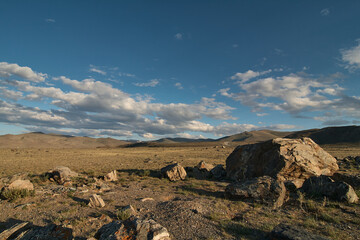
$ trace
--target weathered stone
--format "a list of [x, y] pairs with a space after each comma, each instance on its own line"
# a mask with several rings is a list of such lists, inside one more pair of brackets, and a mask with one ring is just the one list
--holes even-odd
[[68, 167], [60, 166], [58, 167], [57, 167], [51, 171], [50, 172], [50, 178], [54, 179], [58, 184], [63, 184], [67, 181], [68, 181], [73, 177], [77, 177], [78, 175], [78, 173], [71, 171]]
[[255, 178], [241, 182], [237, 182], [229, 184], [226, 188], [225, 192], [227, 197], [235, 199], [244, 200], [250, 200], [267, 204], [271, 206], [275, 209], [281, 207], [286, 199], [286, 189], [284, 183], [276, 180], [268, 176], [261, 177]]
[[118, 180], [117, 176], [117, 172], [118, 171], [114, 170], [113, 171], [109, 173], [104, 176], [104, 180], [110, 182], [116, 181]]
[[270, 234], [270, 235], [269, 239], [274, 240], [329, 240], [329, 239], [318, 235], [307, 232], [305, 229], [292, 225], [279, 224], [274, 228]]
[[167, 229], [162, 226], [151, 219], [147, 220], [133, 217], [125, 221], [115, 221], [105, 225], [99, 229], [95, 236], [99, 240], [108, 240], [112, 239], [121, 240], [125, 239], [142, 240], [170, 240], [170, 235], [167, 230]]
[[137, 215], [137, 211], [135, 209], [132, 205], [128, 205], [122, 208], [122, 212], [129, 215], [129, 216], [133, 216]]
[[298, 189], [306, 179], [312, 176], [331, 175], [339, 169], [335, 159], [309, 138], [295, 139], [277, 138], [272, 140], [260, 143], [238, 146], [229, 156], [226, 161], [226, 168], [227, 176], [234, 180], [242, 180], [266, 175], [285, 182], [292, 182]]
[[21, 222], [13, 224], [10, 228], [0, 233], [0, 240], [7, 239], [30, 240], [46, 240], [50, 239], [57, 240], [72, 240], [73, 236], [72, 229], [63, 227], [53, 224], [48, 225], [44, 227], [34, 226], [28, 222]]
[[204, 171], [210, 172], [214, 167], [214, 165], [206, 163], [205, 161], [200, 161], [202, 162], [199, 162], [197, 166], [196, 166], [199, 170]]
[[15, 181], [8, 185], [7, 188], [7, 189], [12, 190], [27, 190], [31, 191], [34, 190], [34, 187], [32, 183], [28, 180], [15, 180]]
[[336, 172], [332, 177], [333, 180], [338, 181], [342, 181], [347, 183], [353, 187], [353, 188], [358, 189], [360, 188], [360, 174], [356, 173], [338, 172]]
[[99, 208], [105, 207], [105, 203], [101, 197], [98, 195], [94, 194], [90, 197], [89, 202], [89, 204], [87, 204], [91, 207], [101, 207]]
[[171, 181], [185, 180], [187, 174], [185, 170], [180, 164], [176, 163], [175, 164], [169, 165], [161, 169], [161, 172], [162, 176], [166, 177]]
[[346, 201], [350, 203], [354, 203], [358, 201], [358, 197], [355, 192], [353, 188], [348, 184], [344, 182], [336, 182], [327, 176], [313, 176], [305, 181], [301, 189], [303, 191], [308, 194], [318, 196], [325, 196], [331, 199], [339, 201]]
[[226, 171], [223, 166], [224, 165], [218, 164], [220, 165], [217, 165], [210, 171], [212, 175], [212, 177], [219, 180], [225, 178], [226, 176]]

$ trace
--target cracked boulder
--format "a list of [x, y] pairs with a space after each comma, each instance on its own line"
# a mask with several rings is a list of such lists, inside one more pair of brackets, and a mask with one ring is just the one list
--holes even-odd
[[185, 170], [180, 164], [176, 163], [175, 164], [169, 165], [161, 169], [161, 175], [167, 178], [171, 181], [174, 181], [183, 180], [186, 178], [187, 174]]
[[255, 144], [239, 146], [229, 155], [226, 161], [226, 167], [227, 177], [233, 180], [240, 181], [245, 179], [249, 179], [262, 176], [270, 176], [286, 183], [294, 185], [296, 188], [300, 188], [305, 180], [312, 176], [317, 176], [324, 175], [331, 176], [339, 169], [337, 163], [336, 159], [329, 154], [313, 141], [309, 138], [293, 139], [277, 138], [272, 140]]
[[281, 207], [285, 201], [287, 196], [286, 193], [286, 189], [284, 183], [276, 180], [271, 177], [267, 176], [255, 178], [241, 182], [236, 182], [232, 183], [227, 186], [225, 191], [226, 197], [233, 199], [242, 200], [246, 200], [263, 203], [269, 205], [274, 209]]

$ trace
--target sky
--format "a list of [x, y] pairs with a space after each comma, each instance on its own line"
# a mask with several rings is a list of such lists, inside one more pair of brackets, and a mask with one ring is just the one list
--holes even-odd
[[96, 137], [110, 137], [121, 139], [151, 140], [166, 137], [215, 138], [247, 131], [266, 129], [281, 131], [291, 131], [332, 126], [360, 125], [360, 1], [354, 0], [339, 1], [323, 0], [316, 1], [252, 0], [236, 1], [206, 0], [159, 1], [61, 0], [48, 1], [0, 0], [0, 135], [37, 132]]

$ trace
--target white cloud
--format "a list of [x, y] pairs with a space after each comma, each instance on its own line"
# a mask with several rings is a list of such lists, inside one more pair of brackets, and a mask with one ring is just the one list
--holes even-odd
[[31, 68], [27, 67], [22, 67], [17, 64], [13, 64], [5, 62], [0, 62], [0, 76], [5, 77], [10, 77], [14, 75], [22, 78], [29, 81], [38, 82], [43, 82], [47, 78], [47, 74], [40, 73], [34, 72]]
[[241, 72], [234, 74], [236, 75], [231, 76], [231, 79], [234, 80], [240, 80], [240, 82], [246, 82], [253, 78], [255, 78], [257, 77], [271, 72], [273, 70], [269, 70], [261, 72], [255, 72], [251, 70], [246, 71], [248, 72], [240, 73]]
[[155, 139], [156, 138], [153, 134], [149, 133], [145, 133], [141, 135], [143, 138], [150, 139]]
[[174, 86], [181, 90], [183, 89], [183, 87], [181, 83], [179, 82], [178, 82], [174, 84]]
[[134, 74], [127, 73], [121, 72], [118, 74], [120, 77], [129, 77], [134, 78], [137, 76]]
[[358, 44], [358, 45], [348, 49], [344, 49], [340, 50], [340, 51], [342, 55], [342, 60], [346, 63], [345, 67], [349, 69], [355, 69], [360, 68], [360, 39], [357, 40]]
[[262, 117], [268, 115], [268, 113], [256, 113], [257, 116]]
[[144, 83], [134, 83], [135, 86], [142, 87], [154, 87], [158, 85], [160, 83], [158, 79], [153, 79], [148, 82]]
[[324, 8], [326, 9], [322, 9], [320, 12], [321, 16], [327, 16], [331, 13], [330, 12], [329, 8]]
[[90, 65], [90, 69], [89, 70], [90, 72], [94, 72], [102, 75], [106, 75], [108, 73], [100, 69], [99, 68], [92, 65]]
[[10, 90], [4, 87], [0, 87], [0, 95], [5, 98], [8, 99], [14, 100], [18, 100], [18, 99], [22, 98], [23, 95], [22, 92]]
[[55, 19], [47, 18], [49, 19], [45, 19], [46, 22], [51, 23], [55, 23], [56, 22]]
[[174, 36], [174, 38], [178, 40], [182, 40], [183, 38], [183, 34], [181, 33], [176, 33]]

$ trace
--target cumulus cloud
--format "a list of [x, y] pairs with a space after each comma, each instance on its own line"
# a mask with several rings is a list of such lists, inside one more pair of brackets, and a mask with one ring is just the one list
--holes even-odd
[[261, 72], [255, 72], [251, 70], [246, 71], [248, 72], [240, 73], [241, 72], [234, 74], [236, 75], [231, 76], [231, 79], [234, 80], [239, 80], [241, 82], [245, 82], [249, 81], [249, 80], [257, 77], [271, 72], [273, 70], [269, 70]]
[[342, 57], [343, 62], [345, 62], [345, 67], [349, 69], [355, 69], [360, 68], [360, 39], [357, 40], [358, 45], [348, 49], [344, 49], [340, 50]]
[[142, 83], [134, 83], [135, 86], [142, 87], [154, 87], [158, 85], [160, 83], [158, 79], [153, 79], [148, 82]]
[[24, 79], [29, 81], [38, 82], [43, 82], [47, 78], [47, 74], [40, 73], [34, 72], [31, 68], [27, 67], [22, 67], [17, 64], [13, 64], [5, 62], [0, 62], [0, 76], [3, 77], [7, 77], [16, 76]]

